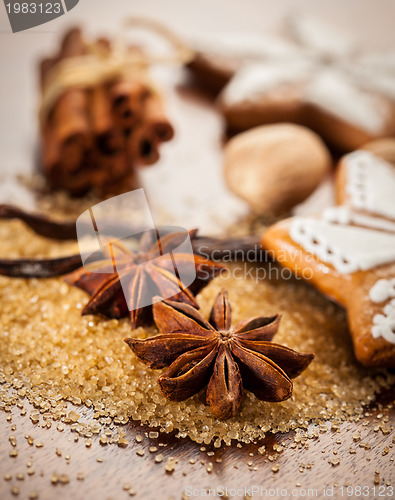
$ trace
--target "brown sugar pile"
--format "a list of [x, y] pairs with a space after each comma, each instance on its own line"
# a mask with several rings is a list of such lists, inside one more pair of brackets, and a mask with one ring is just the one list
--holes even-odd
[[[199, 443], [215, 441], [216, 447], [223, 441], [228, 444], [233, 439], [246, 442], [263, 437], [268, 432], [283, 432], [306, 426], [312, 421], [326, 420], [339, 421], [358, 419], [363, 415], [363, 407], [373, 401], [377, 392], [395, 383], [395, 376], [384, 370], [369, 370], [358, 365], [354, 360], [344, 311], [321, 296], [309, 286], [286, 275], [283, 279], [279, 268], [262, 264], [260, 269], [235, 263], [231, 265], [224, 275], [214, 280], [198, 297], [202, 313], [207, 316], [217, 292], [224, 287], [229, 291], [234, 323], [249, 317], [279, 313], [283, 315], [279, 332], [273, 340], [302, 352], [314, 352], [317, 356], [308, 369], [294, 381], [293, 398], [281, 403], [271, 404], [257, 400], [251, 393], [247, 393], [239, 415], [223, 423], [212, 417], [201, 393], [181, 403], [168, 402], [162, 395], [156, 382], [159, 372], [149, 369], [137, 360], [123, 341], [126, 336], [147, 337], [157, 332], [154, 327], [131, 331], [128, 320], [104, 320], [98, 317], [79, 315], [88, 298], [85, 293], [64, 283], [62, 278], [25, 280], [0, 277], [0, 344], [0, 406], [4, 407], [11, 390], [52, 413], [63, 399], [94, 407], [96, 417], [109, 417], [117, 423], [126, 423], [129, 419], [138, 420], [167, 432], [177, 430], [179, 436], [187, 436]], [[54, 243], [35, 235], [21, 223], [15, 221], [0, 223], [0, 258], [33, 255], [37, 257], [69, 254], [78, 251], [75, 243]], [[262, 276], [264, 271], [271, 271], [271, 279], [255, 279], [257, 273]], [[243, 278], [247, 270], [250, 274]]]

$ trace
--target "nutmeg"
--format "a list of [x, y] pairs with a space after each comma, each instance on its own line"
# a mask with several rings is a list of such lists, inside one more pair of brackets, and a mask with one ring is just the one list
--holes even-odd
[[313, 192], [330, 170], [331, 158], [328, 150], [318, 135], [304, 127], [286, 123], [273, 125], [265, 125], [251, 129], [236, 136], [229, 141], [225, 148], [225, 159], [224, 164], [225, 178], [230, 189], [237, 195], [245, 200], [255, 213], [276, 216], [286, 212], [304, 200]]
[[374, 140], [365, 144], [361, 149], [369, 151], [375, 155], [381, 158], [390, 163], [395, 165], [395, 138], [384, 138], [380, 139]]

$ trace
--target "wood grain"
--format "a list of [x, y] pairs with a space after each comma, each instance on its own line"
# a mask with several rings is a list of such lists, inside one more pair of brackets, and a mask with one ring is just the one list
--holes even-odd
[[[125, 448], [119, 448], [116, 444], [100, 445], [98, 436], [93, 437], [91, 447], [85, 447], [86, 439], [81, 437], [75, 442], [77, 435], [67, 425], [61, 433], [56, 428], [56, 421], [49, 430], [33, 423], [29, 418], [29, 405], [25, 404], [27, 415], [21, 416], [21, 409], [14, 407], [12, 413], [0, 412], [0, 460], [2, 476], [12, 474], [12, 480], [0, 479], [0, 499], [17, 498], [11, 492], [12, 486], [17, 486], [20, 491], [18, 498], [28, 498], [31, 492], [38, 492], [40, 500], [65, 499], [127, 499], [131, 494], [122, 487], [128, 483], [136, 493], [136, 498], [149, 499], [187, 498], [188, 486], [198, 492], [202, 489], [224, 487], [251, 490], [252, 485], [259, 488], [259, 493], [254, 492], [256, 497], [260, 497], [260, 487], [269, 489], [273, 498], [282, 498], [281, 490], [287, 489], [290, 496], [296, 496], [296, 490], [301, 495], [310, 488], [310, 496], [320, 498], [324, 496], [324, 488], [334, 488], [333, 498], [355, 497], [340, 488], [361, 486], [370, 487], [365, 498], [379, 497], [377, 486], [382, 486], [381, 496], [392, 499], [392, 490], [385, 484], [395, 481], [393, 433], [374, 432], [374, 426], [383, 419], [377, 419], [378, 410], [372, 410], [370, 416], [357, 423], [344, 423], [339, 430], [328, 430], [319, 434], [319, 438], [306, 440], [306, 444], [290, 448], [294, 441], [294, 433], [271, 435], [263, 441], [246, 445], [239, 448], [235, 444], [217, 449], [211, 445], [201, 452], [201, 446], [186, 439], [178, 439], [173, 435], [160, 434], [158, 439], [147, 438], [150, 429], [137, 423], [128, 424], [125, 428], [129, 445]], [[70, 481], [66, 484], [51, 484], [52, 474], [66, 474]], [[174, 472], [169, 473], [164, 470], [168, 457], [174, 457], [177, 461]], [[274, 443], [287, 445], [282, 453], [272, 452]], [[389, 423], [392, 427], [395, 422], [395, 410], [389, 410]], [[395, 394], [395, 388], [385, 394], [385, 401], [392, 400]], [[35, 444], [29, 445], [24, 435], [32, 435]], [[9, 441], [9, 436], [15, 436], [17, 441], [16, 449]], [[29, 461], [36, 472], [32, 475], [27, 474]], [[164, 458], [162, 462], [156, 463], [154, 459], [161, 452]], [[18, 456], [13, 458], [8, 455], [14, 449], [18, 450]], [[262, 456], [257, 449], [266, 445], [266, 451]], [[210, 462], [214, 465], [211, 474], [206, 469]], [[155, 445], [159, 450], [153, 454], [148, 450]], [[339, 459], [339, 466], [328, 463], [334, 459]], [[24, 473], [23, 481], [16, 478], [18, 473]], [[136, 450], [144, 450], [144, 456], [137, 455]], [[82, 473], [86, 477], [78, 481], [77, 475]], [[142, 436], [142, 443], [136, 442], [136, 436]], [[361, 435], [360, 440], [354, 441], [358, 431]], [[274, 462], [270, 461], [269, 456], [278, 456]], [[279, 466], [278, 472], [273, 472], [273, 466]], [[355, 454], [350, 454], [350, 448], [355, 449]], [[214, 456], [208, 456], [207, 452], [214, 452]], [[12, 425], [16, 425], [16, 431], [11, 430]], [[56, 454], [57, 448], [61, 453], [61, 457]], [[230, 498], [241, 497], [237, 493]], [[35, 446], [41, 442], [43, 447]]]

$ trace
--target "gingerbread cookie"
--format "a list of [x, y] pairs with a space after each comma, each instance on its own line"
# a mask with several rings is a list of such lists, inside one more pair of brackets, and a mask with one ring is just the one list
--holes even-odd
[[378, 138], [393, 135], [395, 131], [395, 100], [362, 80], [345, 65], [333, 61], [320, 63], [308, 60], [296, 60], [290, 63], [275, 62], [263, 65], [249, 65], [239, 71], [224, 90], [219, 99], [220, 105], [230, 128], [237, 131], [276, 121], [290, 121], [308, 126], [320, 134], [327, 142], [340, 149], [347, 151], [358, 148], [368, 141]]
[[395, 165], [395, 138], [382, 138], [368, 143], [363, 146], [363, 149], [371, 152], [375, 155], [382, 158], [386, 161], [394, 165]]
[[357, 151], [342, 158], [339, 165], [336, 186], [338, 201], [341, 205], [326, 210], [320, 215], [308, 217], [295, 217], [280, 222], [269, 228], [263, 236], [262, 243], [282, 265], [291, 269], [298, 275], [308, 280], [321, 291], [344, 306], [348, 313], [348, 320], [357, 359], [366, 366], [379, 366], [395, 368], [395, 167], [367, 151]]
[[[293, 61], [308, 60], [312, 61], [318, 58], [332, 59], [343, 55], [345, 51], [349, 53], [355, 53], [355, 42], [348, 34], [339, 32], [338, 28], [334, 29], [314, 18], [304, 15], [295, 15], [285, 20], [285, 26], [281, 27], [280, 32], [286, 32], [286, 36], [282, 33], [230, 33], [218, 33], [209, 35], [191, 40], [190, 44], [195, 53], [195, 58], [188, 64], [188, 68], [199, 81], [210, 90], [217, 92], [223, 88], [236, 73], [246, 66], [257, 63], [266, 64], [283, 61], [287, 65]], [[364, 58], [365, 67], [386, 65], [386, 61], [382, 61], [382, 53], [378, 61], [375, 54], [369, 54]]]
[[287, 37], [277, 38], [269, 43], [257, 39], [254, 44], [252, 36], [246, 37], [244, 44], [231, 37], [219, 39], [217, 43], [207, 43], [206, 48], [197, 51], [197, 56], [191, 67], [196, 75], [218, 90], [232, 77], [218, 98], [219, 105], [225, 116], [229, 129], [236, 132], [264, 124], [279, 122], [291, 122], [307, 126], [320, 134], [328, 143], [344, 151], [351, 151], [376, 138], [395, 135], [395, 74], [392, 70], [394, 54], [365, 55], [347, 35], [343, 35], [317, 20], [295, 16], [286, 26]]
[[195, 58], [187, 65], [190, 71], [207, 90], [218, 93], [244, 65], [271, 60], [289, 60], [300, 55], [300, 49], [292, 42], [276, 36], [253, 35], [247, 34], [237, 35], [217, 34], [196, 40], [191, 43], [195, 51]]

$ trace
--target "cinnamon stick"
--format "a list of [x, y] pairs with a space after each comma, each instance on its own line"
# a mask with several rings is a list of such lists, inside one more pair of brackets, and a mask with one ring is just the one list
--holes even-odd
[[[90, 130], [87, 110], [88, 102], [86, 91], [79, 89], [70, 89], [59, 98], [48, 120], [44, 133], [47, 139], [46, 144], [51, 153], [44, 153], [44, 166], [47, 171], [58, 169], [73, 172], [80, 168], [86, 152], [90, 145]], [[65, 58], [79, 56], [85, 54], [85, 49], [80, 29], [72, 29], [65, 36], [58, 57], [51, 60], [44, 61], [41, 66], [43, 73], [43, 83], [51, 70], [58, 61]]]
[[112, 112], [112, 108], [109, 96], [109, 90], [107, 85], [102, 85], [92, 89], [90, 98], [91, 122], [92, 131], [98, 148], [105, 154], [111, 154], [122, 149], [123, 147], [123, 138], [121, 130], [114, 127], [114, 122]]
[[121, 80], [112, 85], [110, 92], [115, 123], [120, 129], [129, 134], [135, 126], [139, 123], [142, 117], [144, 102], [146, 94], [146, 90], [143, 84], [137, 80], [132, 79], [128, 80]]
[[134, 160], [137, 165], [150, 165], [156, 163], [159, 158], [159, 154], [158, 147], [159, 141], [155, 130], [146, 123], [142, 123], [133, 133], [128, 140], [128, 150], [129, 154]]
[[[103, 81], [87, 89], [70, 88], [64, 92], [47, 115], [42, 131], [44, 147], [42, 157], [44, 173], [52, 187], [65, 189], [73, 195], [82, 196], [93, 187], [98, 195], [118, 194], [139, 187], [135, 166], [154, 164], [159, 158], [159, 143], [172, 139], [174, 131], [165, 114], [163, 104], [158, 94], [152, 91], [151, 85], [146, 81], [145, 69], [138, 65], [135, 70], [131, 70], [115, 80]], [[43, 90], [56, 68], [66, 58], [84, 56], [88, 51], [79, 29], [72, 29], [66, 35], [57, 54], [51, 58], [44, 59], [39, 66]], [[111, 41], [101, 37], [88, 49], [105, 63], [112, 55]], [[142, 48], [130, 47], [130, 53], [143, 54]]]
[[142, 113], [142, 121], [140, 125], [131, 136], [129, 142], [129, 149], [130, 153], [138, 165], [149, 165], [157, 162], [159, 158], [159, 143], [170, 140], [174, 134], [174, 130], [171, 124], [167, 118], [164, 111], [163, 103], [159, 96], [152, 91], [147, 91], [147, 95], [145, 99]]
[[152, 131], [156, 136], [158, 141], [163, 142], [171, 140], [174, 135], [174, 130], [165, 113], [162, 99], [155, 93], [152, 91], [145, 101], [144, 106], [144, 115], [145, 121], [149, 130], [152, 129]]

